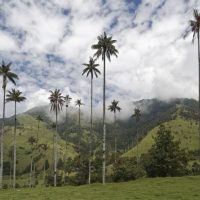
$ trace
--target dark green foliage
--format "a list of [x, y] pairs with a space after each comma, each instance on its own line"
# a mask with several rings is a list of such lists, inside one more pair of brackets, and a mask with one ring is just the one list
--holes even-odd
[[3, 167], [4, 167], [3, 171], [4, 175], [9, 175], [10, 173], [11, 163], [9, 161], [5, 161]]
[[[53, 177], [52, 172], [48, 173], [50, 174], [47, 174], [45, 178], [47, 188], [49, 186], [54, 186], [54, 175]], [[62, 186], [63, 184], [62, 173], [57, 173], [57, 182], [56, 186]]]
[[117, 161], [113, 166], [113, 177], [112, 177], [114, 182], [118, 182], [125, 181], [134, 180], [138, 178], [143, 177], [145, 175], [145, 171], [143, 170], [141, 166], [137, 166], [139, 167], [137, 169], [136, 159], [134, 158], [122, 158], [118, 160]]
[[188, 160], [187, 156], [185, 151], [180, 149], [179, 144], [180, 146], [180, 142], [176, 141], [174, 141], [174, 137], [172, 136], [171, 131], [166, 129], [165, 126], [161, 125], [158, 131], [157, 136], [155, 139], [154, 137], [155, 143], [149, 151], [147, 155], [143, 157], [144, 165], [147, 173], [149, 177], [154, 177], [161, 176], [159, 177], [174, 176], [180, 176], [186, 174], [187, 171], [186, 168]]
[[62, 159], [60, 157], [57, 164], [57, 168], [61, 170], [62, 169], [64, 168], [64, 163]]
[[196, 162], [194, 162], [192, 166], [192, 170], [191, 168], [192, 175], [200, 175], [200, 164]]
[[88, 179], [88, 165], [89, 167], [88, 159], [86, 159], [83, 157], [81, 157], [80, 155], [78, 156], [74, 159], [74, 167], [76, 171], [76, 174], [73, 181], [73, 184], [78, 185], [86, 184]]

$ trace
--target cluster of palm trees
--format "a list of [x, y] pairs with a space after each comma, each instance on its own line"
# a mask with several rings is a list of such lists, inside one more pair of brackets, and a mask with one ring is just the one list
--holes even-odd
[[[105, 102], [106, 94], [105, 96], [106, 82], [106, 57], [110, 62], [111, 60], [111, 56], [115, 55], [117, 58], [118, 50], [115, 48], [114, 43], [116, 43], [116, 40], [113, 40], [112, 37], [108, 37], [106, 33], [104, 33], [104, 34], [97, 37], [98, 40], [97, 44], [92, 45], [91, 48], [95, 50], [94, 56], [90, 57], [89, 62], [90, 63], [84, 63], [85, 68], [83, 71], [82, 75], [86, 74], [87, 78], [90, 74], [91, 88], [91, 108], [90, 129], [90, 149], [89, 170], [89, 178], [88, 182], [90, 183], [91, 179], [91, 140], [93, 121], [92, 122], [93, 114], [92, 108], [93, 106], [93, 79], [96, 75], [96, 79], [100, 73], [99, 69], [97, 68], [100, 64], [96, 64], [96, 60], [100, 57], [102, 58], [103, 62], [103, 159], [102, 176], [102, 180], [103, 184], [105, 184], [105, 180], [106, 160], [105, 156], [106, 146], [105, 144], [106, 140], [106, 107]], [[58, 112], [62, 107], [64, 103], [64, 98], [58, 89], [53, 90], [55, 91], [50, 91], [51, 94], [49, 98], [51, 105], [51, 110], [55, 111], [56, 115], [56, 131], [57, 129], [57, 116]], [[54, 158], [54, 186], [56, 186], [56, 176], [57, 166], [56, 168], [57, 158], [56, 137], [55, 135]], [[81, 105], [83, 105], [80, 99], [76, 100], [76, 104], [79, 108], [79, 134], [81, 133], [80, 124], [80, 109]], [[80, 139], [79, 138], [79, 143], [80, 143]], [[80, 144], [79, 145], [79, 150], [80, 148]]]
[[10, 91], [6, 91], [7, 85], [9, 81], [15, 85], [16, 85], [16, 81], [18, 78], [18, 76], [13, 72], [10, 70], [11, 63], [5, 63], [3, 60], [2, 63], [0, 67], [0, 74], [3, 78], [3, 82], [2, 86], [3, 90], [3, 109], [2, 128], [0, 138], [1, 141], [0, 146], [1, 153], [0, 156], [1, 157], [0, 162], [0, 188], [2, 188], [3, 180], [3, 172], [4, 152], [4, 139], [5, 123], [5, 119], [6, 103], [9, 102], [14, 102], [15, 114], [14, 112], [15, 119], [14, 117], [15, 125], [14, 131], [13, 146], [13, 188], [15, 188], [16, 184], [16, 109], [17, 103], [19, 103], [25, 101], [26, 99], [23, 95], [22, 97], [22, 92], [16, 89], [11, 89]]
[[[88, 183], [91, 184], [91, 158], [92, 154], [91, 139], [93, 131], [93, 77], [99, 78], [98, 77], [101, 73], [98, 67], [100, 66], [96, 62], [99, 57], [101, 57], [103, 61], [103, 139], [102, 143], [103, 147], [102, 166], [102, 183], [105, 184], [106, 159], [105, 154], [106, 156], [106, 106], [105, 102], [106, 98], [106, 60], [107, 58], [110, 62], [113, 55], [117, 57], [118, 51], [115, 47], [116, 40], [113, 40], [112, 37], [108, 37], [106, 33], [97, 37], [98, 42], [90, 47], [96, 51], [93, 56], [89, 58], [89, 62], [83, 64], [84, 68], [82, 74], [83, 75], [90, 76], [91, 92], [91, 99], [90, 106], [91, 104], [90, 113], [90, 127], [89, 156], [88, 179]], [[64, 104], [64, 100], [66, 103], [66, 121], [67, 119], [67, 110], [68, 104], [71, 99], [69, 96], [63, 97], [58, 88], [54, 90], [49, 92], [51, 93], [49, 98], [51, 106], [51, 110], [55, 111], [56, 117], [56, 134], [54, 138], [54, 186], [56, 186], [56, 182], [57, 160], [57, 149], [56, 145], [57, 141], [57, 118], [58, 110], [59, 112]], [[114, 143], [115, 148], [114, 153], [115, 151], [115, 161], [116, 163], [117, 147], [116, 122], [116, 112], [122, 110], [118, 105], [119, 101], [113, 100], [107, 109], [114, 113], [114, 117], [115, 145]], [[80, 108], [83, 104], [79, 98], [75, 103], [79, 108], [79, 114], [78, 112], [79, 120], [79, 134], [78, 151], [80, 151], [81, 128], [80, 121]], [[138, 121], [141, 115], [139, 108], [137, 108], [134, 115]], [[137, 147], [138, 145], [138, 138], [137, 140]], [[137, 164], [138, 162], [138, 157], [137, 158]], [[137, 155], [138, 156], [138, 152]]]
[[[93, 56], [89, 58], [89, 62], [82, 65], [86, 67], [85, 68], [82, 73], [82, 75], [90, 76], [91, 92], [91, 101], [90, 124], [90, 139], [89, 146], [90, 144], [89, 161], [89, 178], [88, 182], [91, 183], [91, 158], [92, 152], [91, 143], [91, 139], [93, 128], [93, 77], [99, 78], [98, 77], [101, 73], [98, 68], [99, 64], [96, 63], [97, 59], [101, 57], [103, 64], [103, 138], [102, 145], [103, 149], [102, 162], [102, 183], [105, 184], [106, 160], [106, 60], [111, 61], [111, 56], [118, 57], [118, 51], [115, 46], [116, 40], [113, 40], [111, 36], [108, 37], [106, 33], [103, 34], [97, 37], [98, 42], [90, 47], [95, 51]], [[15, 118], [15, 124], [13, 142], [13, 186], [15, 189], [16, 181], [16, 108], [17, 104], [26, 100], [25, 96], [22, 96], [22, 92], [16, 89], [11, 89], [10, 91], [6, 91], [8, 81], [16, 85], [16, 80], [18, 80], [18, 76], [10, 70], [11, 63], [5, 63], [3, 60], [0, 69], [0, 74], [3, 78], [2, 88], [3, 90], [3, 107], [2, 128], [0, 136], [0, 188], [2, 188], [3, 172], [4, 148], [5, 117], [6, 109], [6, 102], [14, 102], [14, 106], [15, 110], [14, 114]], [[49, 98], [51, 106], [51, 110], [55, 112], [56, 120], [56, 132], [54, 135], [53, 150], [54, 148], [54, 186], [56, 186], [57, 160], [57, 146], [58, 114], [66, 102], [66, 121], [67, 119], [67, 109], [71, 99], [69, 96], [63, 97], [59, 89], [55, 89], [54, 91], [50, 91], [50, 96]], [[193, 33], [193, 42], [197, 35], [198, 45], [198, 53], [199, 75], [199, 101], [200, 99], [200, 13], [196, 10], [194, 10], [194, 20], [190, 20], [190, 26]], [[117, 146], [116, 125], [116, 112], [122, 110], [118, 105], [119, 101], [113, 100], [108, 108], [108, 110], [114, 113], [114, 125], [115, 137], [114, 141], [115, 163], [116, 161]], [[131, 116], [136, 119], [137, 129], [136, 140], [137, 138], [137, 166], [139, 162], [138, 143], [138, 123], [141, 116], [141, 112], [139, 108], [136, 108], [134, 114]], [[76, 102], [76, 104], [79, 108], [79, 133], [81, 136], [80, 115], [80, 109], [83, 104], [79, 98]], [[200, 100], [199, 102], [199, 149], [200, 147]], [[39, 134], [39, 123], [42, 119], [38, 118], [38, 132]], [[80, 140], [79, 142], [79, 151], [80, 149]], [[38, 141], [38, 134], [37, 138]]]

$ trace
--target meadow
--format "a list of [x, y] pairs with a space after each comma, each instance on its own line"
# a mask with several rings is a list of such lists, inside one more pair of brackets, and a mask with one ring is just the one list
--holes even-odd
[[55, 188], [51, 187], [47, 188], [43, 187], [38, 187], [30, 189], [29, 188], [19, 189], [9, 189], [0, 191], [0, 199], [2, 200], [6, 199], [7, 200], [53, 200], [57, 199], [62, 200], [111, 200], [109, 199], [118, 200], [132, 200], [136, 199], [147, 200], [157, 200], [155, 199], [164, 200], [200, 200], [200, 192], [199, 188], [200, 182], [200, 176], [194, 177], [157, 178], [152, 179], [148, 178], [140, 179], [135, 181], [120, 183], [109, 183], [104, 186], [101, 184], [95, 184], [79, 186], [73, 186], [59, 187]]

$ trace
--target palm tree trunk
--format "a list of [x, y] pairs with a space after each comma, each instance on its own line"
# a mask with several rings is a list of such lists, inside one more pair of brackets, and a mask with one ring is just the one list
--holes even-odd
[[114, 149], [115, 155], [115, 164], [116, 162], [117, 147], [117, 143], [116, 132], [116, 114], [114, 111], [114, 127], [115, 137], [114, 141], [115, 139], [115, 145]]
[[29, 186], [31, 189], [32, 185], [32, 171], [33, 159], [33, 155], [31, 155], [31, 160], [30, 173], [30, 184]]
[[12, 187], [12, 166], [11, 168], [12, 163], [10, 161], [10, 187]]
[[40, 121], [38, 121], [38, 125], [37, 138], [37, 142], [38, 144], [39, 136], [39, 125]]
[[198, 58], [199, 70], [198, 68], [199, 72], [199, 114], [198, 112], [199, 118], [199, 129], [198, 127], [199, 131], [198, 129], [199, 133], [199, 161], [200, 159], [200, 46], [199, 41], [200, 43], [199, 39], [200, 41], [199, 35], [200, 37], [199, 32], [199, 28], [198, 31], [198, 36], [197, 34], [198, 38], [197, 36], [198, 40]]
[[105, 109], [106, 105], [105, 104], [105, 86], [106, 82], [105, 79], [106, 73], [105, 69], [106, 65], [105, 55], [105, 51], [104, 49], [103, 56], [104, 67], [103, 76], [103, 161], [102, 166], [103, 164], [102, 169], [102, 183], [105, 184], [105, 179], [106, 163], [106, 157], [105, 153], [106, 149], [106, 143], [105, 145], [106, 139], [106, 126], [105, 122], [106, 118]]
[[56, 106], [56, 128], [55, 139], [54, 143], [55, 141], [54, 154], [54, 187], [58, 186], [57, 185], [57, 129], [58, 131], [57, 127], [58, 129], [57, 125], [58, 127], [57, 122], [57, 117], [58, 111]]
[[91, 165], [92, 149], [92, 136], [93, 120], [93, 79], [91, 75], [91, 109], [90, 124], [90, 136], [89, 141], [90, 139], [89, 144], [89, 175], [88, 182], [90, 185], [91, 181]]
[[[139, 156], [138, 143], [138, 124], [135, 126], [137, 126], [136, 129], [136, 135], [137, 139], [136, 137], [137, 147], [137, 167], [138, 169], [139, 160]], [[137, 123], [137, 122], [136, 121], [136, 123]]]
[[4, 145], [4, 133], [5, 117], [5, 98], [6, 88], [5, 84], [6, 86], [6, 80], [4, 76], [3, 78], [3, 94], [4, 92], [3, 99], [3, 115], [2, 126], [1, 139], [0, 137], [1, 141], [1, 160], [0, 175], [0, 189], [2, 188], [3, 184], [3, 157], [4, 153], [3, 155]]
[[14, 155], [13, 170], [13, 188], [15, 188], [16, 184], [16, 100], [15, 103], [15, 121], [14, 136]]
[[46, 173], [46, 165], [45, 167], [46, 163], [46, 158], [45, 156], [44, 165], [44, 175], [43, 180], [44, 178], [44, 184], [45, 186]]
[[80, 153], [80, 143], [81, 137], [81, 133], [80, 120], [80, 104], [79, 106], [79, 134], [78, 147], [78, 153]]

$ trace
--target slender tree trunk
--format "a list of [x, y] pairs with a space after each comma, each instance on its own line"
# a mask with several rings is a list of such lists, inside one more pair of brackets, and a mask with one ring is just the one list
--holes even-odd
[[5, 117], [5, 102], [6, 86], [6, 79], [7, 78], [3, 77], [3, 94], [4, 92], [3, 97], [3, 114], [2, 125], [1, 140], [1, 160], [0, 175], [0, 189], [2, 188], [3, 184], [3, 160], [4, 152], [3, 154], [4, 146], [4, 133]]
[[13, 170], [13, 188], [17, 187], [16, 186], [16, 100], [15, 103], [15, 121], [14, 136], [14, 153], [13, 151], [14, 155]]
[[12, 163], [10, 163], [10, 187], [12, 187], [12, 166], [11, 168]]
[[106, 157], [105, 152], [106, 154], [105, 150], [106, 151], [106, 125], [105, 121], [106, 119], [105, 106], [106, 108], [105, 101], [105, 91], [106, 79], [105, 81], [106, 73], [105, 69], [106, 65], [105, 55], [105, 51], [104, 49], [103, 56], [104, 67], [103, 76], [103, 159], [102, 166], [103, 164], [102, 169], [102, 183], [105, 184], [106, 179], [105, 181], [106, 165]]
[[114, 137], [115, 142], [114, 140], [115, 144], [114, 143], [115, 146], [114, 147], [115, 159], [115, 163], [116, 163], [117, 149], [117, 144], [116, 131], [116, 114], [114, 111], [114, 125], [115, 139]]
[[[67, 161], [67, 155], [66, 157], [67, 149], [67, 112], [68, 104], [66, 100], [66, 126], [65, 139], [65, 152], [64, 161], [65, 165]], [[66, 175], [66, 171], [64, 167], [64, 186], [66, 183], [65, 177]]]
[[90, 139], [89, 144], [89, 174], [88, 182], [90, 185], [91, 181], [91, 165], [92, 149], [92, 137], [93, 121], [93, 79], [91, 75], [91, 109], [90, 124], [90, 136], [89, 141]]
[[136, 122], [136, 135], [137, 139], [136, 137], [137, 147], [137, 167], [138, 169], [139, 161], [139, 155], [138, 142], [138, 122]]
[[46, 175], [46, 158], [45, 156], [44, 165], [44, 178], [43, 176], [44, 181], [44, 185], [45, 185]]
[[81, 133], [80, 120], [80, 104], [79, 106], [79, 134], [78, 147], [78, 152], [80, 155], [80, 147], [81, 137]]
[[40, 121], [38, 121], [38, 125], [37, 138], [37, 142], [38, 144], [39, 136], [39, 125]]
[[198, 38], [197, 36], [198, 40], [198, 58], [199, 70], [198, 68], [199, 72], [199, 114], [198, 112], [199, 120], [199, 129], [198, 127], [199, 131], [198, 129], [199, 133], [199, 161], [200, 159], [200, 46], [199, 41], [200, 43], [199, 38], [200, 40], [199, 36], [200, 38], [199, 32], [199, 28], [198, 31], [198, 36], [197, 34]]
[[31, 189], [32, 185], [32, 171], [33, 159], [33, 155], [31, 155], [31, 160], [30, 173], [30, 184], [29, 186]]
[[56, 128], [55, 139], [54, 143], [55, 141], [54, 154], [54, 187], [58, 186], [57, 185], [57, 132], [58, 131], [57, 127], [58, 129], [57, 125], [58, 127], [57, 122], [57, 117], [58, 113], [57, 106], [56, 104]]

